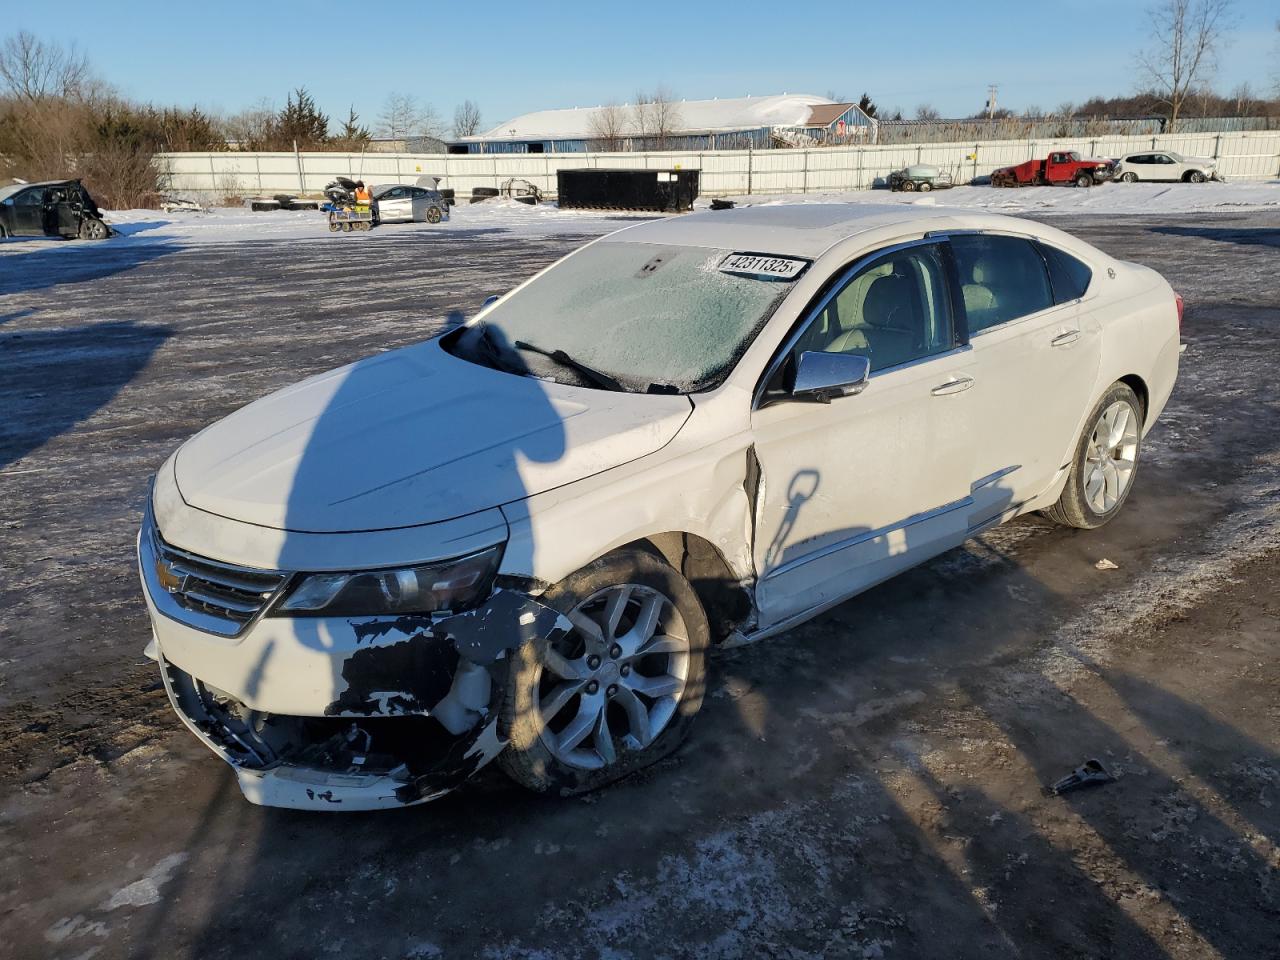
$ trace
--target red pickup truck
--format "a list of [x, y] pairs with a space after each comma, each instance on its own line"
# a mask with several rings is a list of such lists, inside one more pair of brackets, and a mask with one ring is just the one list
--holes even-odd
[[1087, 187], [1110, 180], [1114, 175], [1116, 166], [1113, 161], [1103, 159], [1083, 158], [1075, 151], [1051, 152], [1045, 160], [1031, 160], [1018, 165], [998, 169], [991, 174], [992, 187], [1010, 187], [1034, 185], [1064, 185], [1073, 184], [1080, 187]]

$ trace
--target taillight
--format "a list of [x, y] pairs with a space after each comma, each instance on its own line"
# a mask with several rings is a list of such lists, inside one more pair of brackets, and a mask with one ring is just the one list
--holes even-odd
[[1183, 297], [1175, 292], [1175, 298], [1179, 331], [1181, 332], [1183, 321], [1185, 305]]

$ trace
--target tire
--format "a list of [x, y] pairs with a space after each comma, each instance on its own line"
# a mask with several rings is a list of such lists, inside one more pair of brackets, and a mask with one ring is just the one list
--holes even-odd
[[431, 206], [428, 210], [426, 216], [427, 222], [431, 224], [437, 224], [441, 222], [442, 216], [440, 209], [435, 206]]
[[[625, 550], [600, 558], [548, 590], [541, 601], [569, 616], [577, 624], [594, 625], [598, 638], [580, 626], [552, 647], [544, 638], [526, 644], [512, 656], [499, 728], [508, 732], [510, 746], [498, 757], [502, 769], [518, 783], [536, 792], [570, 796], [610, 784], [671, 754], [685, 738], [704, 698], [706, 653], [710, 634], [705, 613], [688, 581], [659, 558], [642, 550]], [[660, 642], [662, 651], [629, 659], [616, 640], [626, 642], [651, 602], [659, 612], [651, 639], [638, 641], [640, 651]], [[666, 683], [669, 694], [656, 697], [636, 693], [642, 680], [649, 684]], [[607, 624], [615, 599], [624, 631], [611, 637]], [[559, 743], [585, 728], [588, 732], [562, 747]]]
[[[1041, 512], [1049, 519], [1066, 526], [1081, 529], [1095, 529], [1107, 523], [1119, 513], [1132, 489], [1140, 459], [1144, 410], [1132, 388], [1118, 382], [1112, 385], [1091, 411], [1075, 449], [1066, 485], [1057, 503]], [[1122, 410], [1122, 405], [1129, 408], [1120, 439], [1099, 453], [1099, 444], [1115, 439], [1115, 430], [1108, 436], [1098, 436], [1104, 418]], [[1127, 473], [1115, 464], [1128, 461]], [[1123, 454], [1119, 460], [1110, 456], [1117, 452]], [[1104, 461], [1110, 461], [1112, 466], [1109, 471]]]
[[328, 223], [328, 227], [329, 231], [335, 233], [341, 231], [341, 225], [338, 221], [330, 219]]
[[1188, 182], [1195, 183], [1202, 183], [1206, 181], [1205, 175], [1200, 171], [1191, 171], [1187, 177]]
[[927, 181], [923, 181], [918, 184], [918, 190], [921, 192], [928, 192], [933, 189], [932, 184]]
[[109, 235], [109, 231], [105, 224], [101, 220], [92, 217], [88, 217], [81, 221], [79, 229], [79, 235], [82, 239], [95, 240], [101, 240], [106, 239]]
[[902, 181], [901, 186], [902, 191], [907, 192], [913, 192], [918, 188], [914, 181], [908, 179]]
[[1085, 173], [1079, 173], [1075, 179], [1075, 185], [1080, 188], [1090, 188], [1093, 184], [1093, 179], [1092, 175]]
[[1120, 180], [1126, 183], [1133, 183], [1137, 182], [1138, 178], [1136, 174], [1132, 172], [1126, 172], [1121, 175]]

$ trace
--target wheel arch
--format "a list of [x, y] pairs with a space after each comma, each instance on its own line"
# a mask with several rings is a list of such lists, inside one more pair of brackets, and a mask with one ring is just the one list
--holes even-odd
[[1137, 396], [1141, 405], [1144, 425], [1145, 426], [1150, 405], [1150, 396], [1148, 387], [1143, 378], [1136, 374], [1127, 374], [1118, 378], [1115, 382], [1123, 383], [1130, 387]]
[[750, 585], [736, 576], [721, 550], [713, 543], [700, 535], [683, 531], [668, 531], [647, 535], [615, 548], [610, 553], [631, 549], [641, 549], [657, 555], [688, 580], [703, 607], [712, 631], [713, 642], [720, 642], [735, 628], [749, 619], [753, 609]]

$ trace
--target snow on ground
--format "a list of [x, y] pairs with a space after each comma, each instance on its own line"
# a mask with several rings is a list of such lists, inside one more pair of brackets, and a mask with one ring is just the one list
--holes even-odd
[[[368, 233], [329, 235], [325, 215], [315, 211], [282, 211], [254, 212], [241, 208], [215, 208], [203, 213], [163, 213], [152, 210], [111, 211], [106, 216], [121, 236], [109, 242], [154, 243], [184, 246], [266, 240], [282, 241], [325, 238], [334, 243], [391, 242], [407, 235], [441, 232], [468, 239], [594, 235], [610, 232], [630, 220], [651, 218], [654, 214], [561, 210], [552, 202], [530, 207], [511, 200], [495, 200], [453, 207], [450, 221], [442, 224], [388, 224]], [[1088, 189], [1061, 187], [1033, 187], [1013, 189], [964, 186], [923, 195], [882, 190], [830, 193], [763, 195], [734, 198], [740, 206], [803, 203], [922, 204], [1014, 214], [1153, 215], [1199, 214], [1280, 207], [1280, 180], [1271, 182], [1182, 184], [1110, 184]], [[83, 250], [88, 245], [43, 239], [12, 239], [0, 242], [0, 255], [39, 249]], [[711, 195], [699, 200], [697, 207], [705, 210]]]

